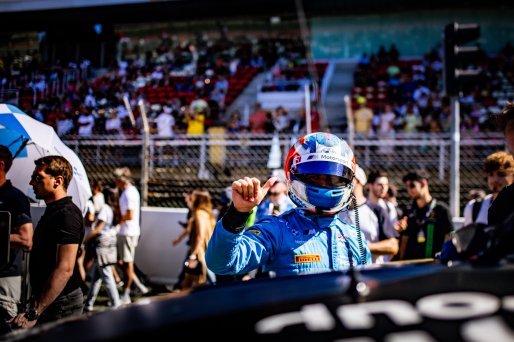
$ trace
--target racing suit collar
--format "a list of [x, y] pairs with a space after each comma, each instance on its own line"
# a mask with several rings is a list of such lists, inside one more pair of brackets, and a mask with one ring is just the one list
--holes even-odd
[[314, 213], [304, 210], [298, 210], [299, 213], [308, 220], [312, 222], [321, 228], [326, 228], [330, 226], [337, 218], [337, 215], [326, 215]]

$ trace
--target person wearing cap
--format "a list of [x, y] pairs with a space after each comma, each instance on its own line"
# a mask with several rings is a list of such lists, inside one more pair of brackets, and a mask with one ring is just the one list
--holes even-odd
[[355, 225], [359, 225], [365, 237], [372, 255], [373, 263], [381, 263], [389, 261], [397, 254], [399, 247], [399, 240], [395, 237], [396, 233], [394, 227], [388, 217], [386, 209], [375, 203], [370, 202], [364, 195], [364, 187], [367, 183], [367, 178], [363, 169], [357, 164], [354, 180], [353, 179], [354, 186], [353, 193], [355, 197], [355, 202], [338, 214], [344, 221]]
[[301, 137], [290, 149], [284, 167], [290, 198], [298, 207], [277, 216], [270, 215], [248, 227], [246, 221], [252, 210], [259, 205], [278, 178], [272, 175], [263, 185], [258, 178], [244, 177], [232, 182], [232, 203], [223, 217], [217, 222], [206, 252], [206, 260], [208, 268], [217, 274], [228, 275], [244, 274], [261, 267], [263, 272], [275, 276], [283, 276], [345, 270], [357, 266], [371, 263], [371, 254], [362, 232], [340, 218], [337, 214], [351, 203], [355, 168], [355, 159], [352, 151], [346, 142], [333, 134], [318, 132]]

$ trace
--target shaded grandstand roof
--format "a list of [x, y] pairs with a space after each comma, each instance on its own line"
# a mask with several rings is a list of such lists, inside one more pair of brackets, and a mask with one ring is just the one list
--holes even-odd
[[[101, 1], [102, 5], [97, 1], [43, 1], [21, 0], [4, 2], [0, 1], [0, 31], [29, 30], [43, 30], [69, 24], [89, 24], [102, 23], [115, 24], [181, 20], [199, 20], [240, 17], [265, 18], [278, 15], [284, 18], [296, 18], [296, 0], [174, 0], [170, 1], [130, 0], [125, 1], [115, 0]], [[405, 0], [303, 0], [303, 6], [307, 17], [334, 15], [351, 15], [378, 12], [395, 12], [420, 8], [432, 9], [445, 8], [495, 7], [510, 6], [508, 0], [468, 0], [462, 1], [433, 0], [429, 2]], [[63, 7], [65, 3], [72, 3], [73, 7]], [[89, 5], [80, 8], [81, 3]]]

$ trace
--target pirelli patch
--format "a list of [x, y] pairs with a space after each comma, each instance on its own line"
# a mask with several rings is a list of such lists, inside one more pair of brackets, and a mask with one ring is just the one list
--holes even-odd
[[253, 229], [250, 229], [246, 231], [249, 232], [256, 234], [254, 235], [260, 235], [261, 233], [261, 231]]
[[320, 255], [318, 254], [307, 254], [303, 255], [295, 255], [295, 263], [301, 263], [320, 262], [321, 260]]

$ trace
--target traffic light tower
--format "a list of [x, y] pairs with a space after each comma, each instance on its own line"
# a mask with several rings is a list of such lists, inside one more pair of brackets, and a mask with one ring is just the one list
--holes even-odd
[[462, 46], [476, 40], [480, 37], [480, 26], [477, 24], [467, 24], [451, 23], [445, 26], [444, 33], [444, 89], [447, 96], [457, 96], [463, 84], [476, 81], [481, 72], [479, 69], [471, 69], [465, 68], [468, 63], [478, 59], [480, 54], [480, 49], [476, 46]]
[[460, 170], [459, 166], [460, 162], [460, 105], [458, 97], [461, 88], [464, 83], [476, 81], [481, 71], [478, 69], [470, 69], [466, 67], [468, 63], [478, 59], [480, 53], [478, 46], [461, 46], [479, 38], [480, 34], [480, 26], [476, 24], [466, 24], [452, 23], [445, 26], [444, 33], [444, 66], [443, 70], [444, 88], [444, 92], [451, 100], [451, 128], [452, 132], [451, 137], [451, 149], [450, 154], [452, 160], [450, 174], [450, 211], [452, 216], [456, 217], [460, 216]]

